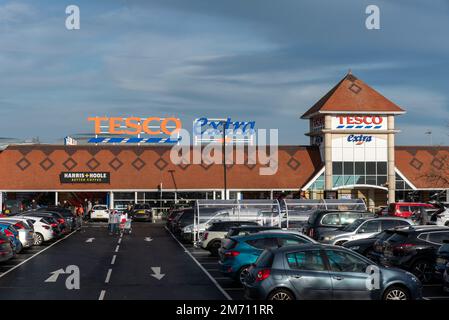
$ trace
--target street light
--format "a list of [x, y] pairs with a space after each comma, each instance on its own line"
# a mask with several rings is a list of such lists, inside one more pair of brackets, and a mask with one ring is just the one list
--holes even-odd
[[430, 139], [430, 145], [432, 146], [433, 145], [432, 138], [432, 132], [430, 129], [424, 133], [428, 135], [429, 135]]

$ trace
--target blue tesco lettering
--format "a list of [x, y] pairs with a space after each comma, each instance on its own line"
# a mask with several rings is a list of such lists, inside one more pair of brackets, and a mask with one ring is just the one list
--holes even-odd
[[350, 142], [356, 142], [357, 144], [361, 144], [365, 142], [371, 142], [372, 140], [372, 136], [360, 135], [350, 135], [347, 137], [347, 141]]

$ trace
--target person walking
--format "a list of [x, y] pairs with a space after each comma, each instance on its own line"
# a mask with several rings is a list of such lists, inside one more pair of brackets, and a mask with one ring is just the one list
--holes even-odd
[[119, 234], [118, 226], [120, 222], [120, 215], [116, 210], [112, 209], [111, 209], [109, 215], [109, 234], [112, 235], [116, 234], [115, 235]]
[[429, 221], [428, 213], [426, 209], [423, 207], [419, 207], [413, 212], [412, 219], [417, 225], [427, 225]]

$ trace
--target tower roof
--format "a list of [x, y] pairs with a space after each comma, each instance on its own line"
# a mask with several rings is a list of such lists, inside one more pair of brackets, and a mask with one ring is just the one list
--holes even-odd
[[307, 111], [300, 118], [308, 118], [317, 113], [328, 113], [343, 112], [356, 113], [368, 113], [372, 112], [381, 113], [404, 113], [405, 111], [397, 105], [385, 97], [358, 78], [353, 75], [351, 71], [325, 95]]

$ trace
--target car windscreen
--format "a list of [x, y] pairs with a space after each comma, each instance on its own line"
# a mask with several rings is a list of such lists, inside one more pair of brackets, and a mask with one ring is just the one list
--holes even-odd
[[400, 243], [404, 242], [408, 239], [408, 235], [407, 233], [399, 232], [394, 232], [391, 237], [389, 237], [387, 241], [391, 244]]
[[349, 224], [342, 228], [342, 231], [349, 232], [353, 232], [366, 220], [360, 219], [356, 219], [353, 223]]
[[150, 209], [150, 206], [147, 204], [136, 204], [134, 207], [135, 210]]
[[95, 206], [94, 205], [93, 210], [107, 210], [107, 207], [105, 206]]

